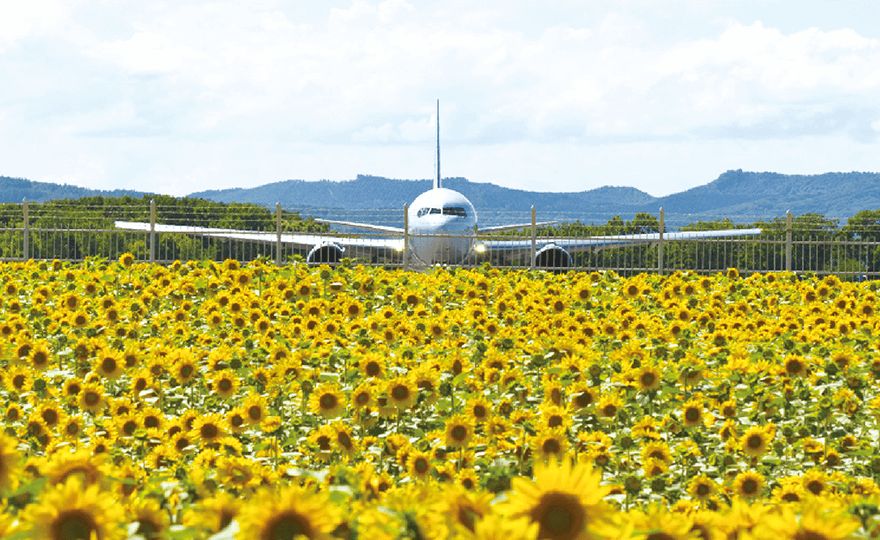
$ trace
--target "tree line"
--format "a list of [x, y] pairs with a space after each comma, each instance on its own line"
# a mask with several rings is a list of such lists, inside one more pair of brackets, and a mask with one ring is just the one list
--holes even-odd
[[[156, 222], [161, 224], [264, 231], [275, 231], [277, 227], [275, 210], [252, 203], [220, 203], [198, 198], [179, 198], [161, 195], [146, 195], [142, 197], [110, 197], [96, 196], [28, 204], [28, 257], [38, 259], [80, 260], [92, 256], [115, 258], [124, 253], [131, 253], [143, 261], [150, 257], [148, 234], [115, 230], [114, 221], [150, 222], [151, 200], [155, 201]], [[158, 260], [239, 258], [246, 260], [272, 255], [275, 247], [253, 242], [236, 242], [224, 239], [183, 235], [159, 234], [155, 248]], [[0, 259], [15, 259], [24, 257], [24, 208], [22, 204], [3, 203], [0, 207]], [[327, 232], [329, 227], [297, 212], [282, 210], [282, 232]]]

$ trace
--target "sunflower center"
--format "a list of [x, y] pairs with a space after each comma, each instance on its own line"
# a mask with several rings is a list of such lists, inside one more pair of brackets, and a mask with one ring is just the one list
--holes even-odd
[[247, 413], [251, 420], [258, 420], [262, 418], [262, 409], [258, 406], [252, 406], [248, 408]]
[[62, 540], [85, 540], [91, 538], [92, 534], [97, 532], [97, 528], [93, 518], [90, 514], [81, 510], [73, 510], [71, 511], [63, 512], [58, 516], [53, 524], [53, 531], [52, 538]]
[[567, 540], [577, 537], [586, 525], [586, 515], [584, 509], [575, 495], [557, 492], [549, 492], [542, 496], [539, 503], [531, 513], [532, 520], [538, 523], [540, 528], [539, 537], [552, 540]]
[[464, 440], [467, 434], [467, 427], [460, 425], [456, 425], [451, 429], [450, 433], [453, 439], [457, 441]]
[[329, 410], [333, 409], [337, 406], [338, 400], [336, 396], [332, 394], [328, 393], [321, 396], [320, 401], [320, 406], [322, 409]]
[[695, 408], [690, 408], [685, 412], [685, 417], [688, 422], [697, 422], [700, 418], [700, 411]]
[[807, 529], [801, 529], [793, 535], [794, 540], [828, 540], [828, 537], [822, 533]]
[[561, 446], [559, 442], [555, 439], [548, 439], [543, 443], [542, 448], [544, 452], [549, 454], [554, 453], [559, 453], [561, 450]]
[[340, 446], [346, 449], [351, 449], [353, 445], [351, 437], [345, 432], [341, 432], [337, 434], [337, 440]]
[[763, 443], [763, 438], [759, 435], [753, 435], [748, 438], [747, 442], [747, 446], [751, 449], [758, 449], [762, 447]]
[[313, 537], [311, 528], [307, 519], [295, 512], [290, 511], [279, 514], [271, 521], [260, 536], [260, 540], [292, 540], [297, 536], [301, 535], [309, 538]]
[[653, 385], [656, 379], [655, 375], [649, 372], [642, 374], [641, 379], [641, 384], [646, 387], [649, 387]]
[[696, 489], [696, 492], [698, 496], [704, 497], [710, 494], [710, 487], [706, 484], [699, 484]]
[[646, 540], [674, 540], [676, 537], [664, 532], [657, 532], [651, 534], [647, 536]]
[[742, 493], [749, 495], [756, 493], [758, 490], [758, 482], [753, 479], [746, 479], [742, 485]]
[[402, 401], [408, 399], [410, 393], [407, 387], [403, 385], [398, 385], [393, 388], [392, 393], [392, 398], [398, 401]]
[[426, 473], [429, 469], [429, 463], [426, 459], [422, 458], [417, 458], [414, 463], [414, 469], [418, 474], [422, 474]]
[[576, 396], [575, 400], [576, 404], [580, 407], [585, 407], [589, 405], [593, 402], [593, 397], [590, 393], [586, 392], [582, 392]]

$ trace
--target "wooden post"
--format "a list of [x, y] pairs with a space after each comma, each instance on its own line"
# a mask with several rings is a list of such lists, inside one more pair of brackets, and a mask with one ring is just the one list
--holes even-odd
[[408, 263], [409, 241], [408, 218], [408, 204], [404, 203], [404, 228], [403, 251], [403, 265], [404, 271], [408, 271]]
[[659, 232], [658, 255], [658, 271], [660, 275], [664, 274], [665, 261], [664, 260], [664, 238], [663, 238], [665, 227], [665, 211], [661, 206], [659, 213]]
[[786, 272], [792, 272], [792, 214], [790, 210], [786, 214]]
[[28, 202], [25, 197], [23, 200], [23, 259], [27, 261], [30, 257], [29, 250], [29, 223], [28, 206]]
[[533, 272], [536, 267], [536, 210], [534, 205], [531, 205], [531, 225], [530, 229], [531, 239], [531, 260], [530, 267]]
[[276, 202], [276, 266], [280, 267], [282, 263], [282, 220], [281, 207], [280, 202]]
[[155, 227], [156, 223], [156, 215], [155, 200], [151, 198], [150, 205], [150, 233], [149, 238], [150, 248], [150, 263], [155, 263], [156, 239]]

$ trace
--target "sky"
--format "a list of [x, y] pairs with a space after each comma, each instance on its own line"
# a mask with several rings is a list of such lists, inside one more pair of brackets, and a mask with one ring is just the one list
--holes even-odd
[[831, 171], [880, 172], [880, 1], [697, 0], [386, 1], [200, 1], [149, 2], [30, 0], [0, 3], [0, 175], [100, 189], [133, 189], [180, 196], [201, 190], [256, 186], [286, 180], [352, 180], [359, 174], [422, 180], [435, 176], [436, 102], [440, 101], [441, 167], [442, 175], [533, 191], [574, 192], [605, 186], [631, 186], [659, 197], [708, 183], [729, 169], [815, 175]]

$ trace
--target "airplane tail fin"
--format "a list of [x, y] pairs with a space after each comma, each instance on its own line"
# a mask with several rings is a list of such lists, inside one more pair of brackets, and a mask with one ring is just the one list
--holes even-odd
[[437, 163], [436, 176], [433, 187], [434, 189], [438, 189], [442, 187], [441, 179], [440, 160], [440, 137], [439, 114], [439, 98], [437, 101]]

